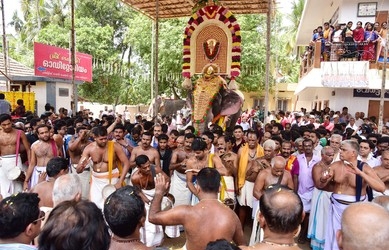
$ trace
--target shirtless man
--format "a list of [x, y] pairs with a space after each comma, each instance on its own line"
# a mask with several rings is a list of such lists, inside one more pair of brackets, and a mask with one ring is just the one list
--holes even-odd
[[[243, 228], [246, 220], [247, 215], [251, 213], [251, 209], [253, 206], [253, 193], [254, 183], [258, 173], [262, 169], [262, 165], [259, 164], [258, 158], [264, 156], [264, 149], [258, 144], [258, 140], [257, 135], [254, 131], [249, 131], [247, 138], [247, 143], [240, 148], [238, 152], [238, 173], [237, 177], [238, 189], [236, 190], [237, 194], [237, 199], [239, 203], [238, 213], [242, 228]], [[273, 150], [276, 144], [272, 141], [274, 146]]]
[[373, 191], [373, 193], [375, 197], [383, 195], [389, 195], [389, 151], [387, 150], [386, 150], [382, 152], [381, 157], [381, 164], [373, 169], [381, 180], [385, 185], [385, 189], [384, 193], [380, 193]]
[[[339, 249], [335, 239], [335, 234], [340, 228], [340, 219], [343, 212], [349, 204], [366, 200], [366, 188], [368, 184], [373, 189], [379, 192], [384, 192], [385, 188], [385, 184], [380, 179], [371, 167], [364, 163], [361, 163], [362, 171], [358, 167], [358, 163], [357, 158], [359, 150], [359, 146], [357, 142], [350, 140], [346, 140], [341, 142], [340, 155], [341, 162], [339, 161], [332, 163], [328, 171], [322, 174], [319, 179], [317, 188], [328, 191], [333, 192], [331, 198], [332, 204], [332, 208], [329, 213], [326, 234], [325, 250], [333, 249], [335, 250]], [[362, 184], [359, 191], [357, 190], [356, 177], [357, 176], [361, 177]]]
[[220, 158], [227, 171], [227, 175], [223, 176], [226, 187], [226, 194], [225, 198], [227, 198], [235, 200], [235, 190], [237, 187], [237, 183], [235, 182], [237, 174], [238, 164], [238, 160], [237, 155], [232, 150], [233, 144], [234, 146], [235, 141], [234, 137], [226, 135], [228, 136], [220, 136], [217, 140], [217, 151]]
[[[169, 169], [173, 172], [171, 179], [170, 193], [175, 197], [175, 205], [189, 205], [191, 198], [191, 193], [187, 186], [186, 181], [186, 176], [185, 172], [186, 168], [186, 164], [189, 158], [194, 155], [192, 148], [192, 143], [195, 138], [195, 134], [189, 133], [185, 134], [184, 138], [178, 137], [177, 140], [177, 149], [173, 151], [171, 162]], [[182, 147], [180, 142], [183, 138], [184, 142]]]
[[[11, 195], [16, 192], [22, 191], [22, 187], [16, 188], [20, 190], [15, 190], [16, 181], [11, 180], [8, 175], [8, 170], [17, 167], [22, 170], [22, 160], [20, 156], [21, 151], [26, 151], [28, 159], [30, 159], [30, 145], [28, 142], [26, 135], [22, 131], [12, 128], [12, 119], [10, 115], [6, 114], [2, 114], [0, 117], [0, 124], [1, 128], [0, 133], [0, 153], [1, 157], [0, 166], [0, 194], [5, 198]], [[20, 135], [19, 144], [19, 150], [16, 146], [17, 142], [18, 134]], [[16, 151], [18, 151], [20, 155], [16, 155]]]
[[321, 160], [313, 166], [312, 171], [312, 176], [315, 186], [312, 196], [311, 207], [311, 214], [309, 217], [308, 227], [308, 231], [307, 235], [311, 240], [310, 246], [314, 249], [323, 249], [325, 240], [325, 230], [327, 222], [328, 215], [328, 211], [330, 206], [331, 200], [330, 202], [331, 193], [323, 190], [319, 190], [319, 189], [315, 187], [320, 185], [319, 180], [321, 175], [327, 171], [328, 172], [329, 167], [333, 161], [335, 154], [334, 149], [329, 146], [325, 146], [321, 151]]
[[[208, 242], [223, 238], [229, 241], [233, 241], [237, 244], [241, 245], [245, 243], [243, 232], [238, 217], [231, 209], [220, 203], [217, 197], [220, 185], [220, 173], [214, 168], [206, 168], [200, 170], [197, 177], [196, 193], [201, 201], [195, 206], [186, 205], [178, 206], [166, 211], [161, 211], [161, 205], [162, 199], [168, 188], [168, 184], [163, 176], [157, 175], [155, 182], [156, 189], [154, 198], [151, 205], [149, 217], [150, 222], [160, 225], [177, 225], [181, 224], [185, 226], [186, 243], [183, 249], [192, 250], [200, 250], [205, 248]], [[203, 151], [207, 151], [205, 148]]]
[[[158, 172], [157, 171], [154, 165], [151, 165], [149, 160], [146, 155], [140, 155], [136, 157], [137, 170], [132, 174], [131, 178], [131, 182], [134, 187], [138, 187], [141, 191], [139, 194], [145, 202], [146, 214], [146, 219], [145, 224], [141, 232], [142, 237], [141, 238], [145, 240], [145, 245], [149, 247], [152, 246], [158, 246], [162, 244], [164, 237], [163, 229], [162, 226], [155, 225], [149, 222], [148, 218], [150, 206], [150, 202], [153, 198], [155, 194], [155, 184], [154, 179], [157, 174], [162, 174], [162, 171]], [[169, 235], [170, 238], [178, 237], [179, 233], [176, 235]], [[179, 232], [178, 227], [176, 230], [170, 230], [172, 231]], [[162, 175], [166, 176], [165, 174]]]
[[304, 216], [303, 206], [301, 200], [297, 194], [291, 190], [281, 186], [275, 185], [263, 192], [263, 194], [260, 199], [260, 213], [257, 215], [260, 226], [264, 231], [264, 236], [263, 241], [255, 245], [249, 247], [241, 246], [241, 249], [250, 250], [252, 249], [257, 250], [298, 250], [300, 249], [294, 241], [294, 236]]
[[340, 160], [340, 147], [342, 140], [342, 135], [338, 134], [332, 134], [330, 138], [330, 147], [332, 147], [334, 151], [334, 157], [333, 162]]
[[254, 197], [259, 200], [265, 190], [271, 185], [277, 184], [287, 186], [291, 189], [293, 189], [293, 182], [292, 177], [289, 171], [285, 171], [285, 165], [286, 163], [284, 158], [280, 156], [275, 156], [271, 161], [271, 167], [265, 169], [259, 173], [256, 179], [254, 186], [253, 193]]
[[372, 249], [381, 250], [388, 249], [389, 235], [389, 215], [386, 210], [378, 205], [368, 202], [370, 203], [359, 203], [350, 205], [343, 213], [341, 224], [341, 229], [337, 233], [337, 241], [340, 248], [344, 250], [359, 250]]
[[[92, 179], [90, 189], [90, 200], [96, 204], [102, 210], [104, 199], [103, 201], [102, 191], [105, 186], [111, 184], [117, 189], [121, 187], [126, 175], [129, 170], [129, 162], [120, 145], [114, 142], [108, 142], [107, 135], [107, 131], [105, 127], [96, 127], [92, 130], [95, 141], [87, 146], [85, 148], [82, 154], [81, 159], [77, 167], [77, 173], [83, 172], [89, 162], [89, 158], [93, 162], [92, 173]], [[109, 143], [113, 143], [113, 160], [109, 158]], [[113, 164], [111, 174], [109, 172], [108, 162], [112, 160]], [[122, 169], [121, 174], [119, 171], [119, 162], [121, 163]]]
[[57, 146], [61, 151], [61, 155], [65, 158], [67, 158], [64, 146], [64, 138], [66, 134], [67, 130], [66, 122], [63, 120], [58, 120], [53, 124], [55, 124], [54, 127], [56, 132], [53, 136], [53, 140], [56, 142]]
[[[227, 171], [222, 162], [220, 158], [216, 155], [210, 154], [205, 141], [199, 139], [195, 139], [192, 144], [192, 149], [194, 153], [192, 157], [188, 159], [187, 163], [186, 178], [187, 185], [189, 189], [192, 193], [194, 195], [198, 198], [197, 190], [194, 185], [194, 178], [201, 169], [208, 167], [217, 169], [221, 176], [227, 175]], [[192, 204], [197, 202], [197, 199], [192, 195]]]
[[69, 151], [70, 161], [73, 173], [74, 174], [78, 175], [81, 181], [82, 185], [82, 199], [89, 199], [90, 185], [90, 172], [91, 162], [85, 167], [83, 172], [77, 174], [77, 166], [81, 158], [84, 149], [91, 143], [89, 140], [89, 132], [86, 127], [77, 127], [76, 130], [77, 136], [73, 136], [70, 141], [68, 151]]
[[161, 168], [159, 152], [154, 148], [151, 145], [152, 134], [148, 132], [144, 132], [141, 137], [141, 141], [139, 146], [135, 147], [132, 151], [130, 159], [130, 167], [133, 168], [136, 166], [135, 160], [137, 156], [144, 154], [145, 155], [149, 158], [150, 162], [155, 165], [159, 172]]
[[[126, 186], [118, 190], [108, 197], [109, 202], [104, 203], [104, 217], [112, 232], [112, 236], [109, 250], [133, 249], [142, 250], [149, 250], [154, 249], [145, 246], [140, 240], [140, 230], [143, 225], [146, 218], [146, 215], [144, 207], [144, 202], [138, 194], [138, 192], [133, 186]], [[120, 220], [116, 219], [118, 214], [120, 214]], [[122, 228], [126, 228], [126, 230], [122, 230]]]
[[28, 187], [28, 183], [31, 179], [30, 186], [31, 188], [35, 186], [38, 182], [39, 176], [41, 175], [45, 175], [47, 162], [54, 157], [60, 156], [60, 152], [54, 140], [50, 139], [50, 130], [48, 125], [42, 124], [43, 125], [38, 125], [36, 130], [38, 135], [39, 140], [34, 143], [31, 147], [31, 151], [30, 162], [26, 175], [26, 177], [23, 188], [25, 191]]
[[53, 199], [53, 190], [54, 184], [56, 179], [63, 175], [68, 173], [69, 168], [68, 167], [67, 160], [63, 158], [59, 157], [55, 157], [50, 159], [46, 167], [48, 179], [45, 181], [39, 183], [31, 189], [31, 193], [37, 193], [40, 199], [39, 206], [43, 207], [54, 208]]
[[[288, 187], [293, 190], [294, 189], [292, 177], [289, 171], [285, 171], [285, 167], [286, 161], [282, 156], [276, 156], [271, 159], [271, 167], [263, 170], [259, 173], [255, 181], [253, 192], [254, 197], [259, 200], [265, 190], [271, 186], [278, 185], [283, 185]], [[258, 218], [257, 214], [259, 210], [259, 201], [253, 208], [257, 208], [253, 214], [254, 217], [252, 235], [251, 233], [250, 241], [249, 245], [252, 245], [260, 241], [259, 234], [257, 234]], [[266, 153], [266, 146], [265, 151]]]

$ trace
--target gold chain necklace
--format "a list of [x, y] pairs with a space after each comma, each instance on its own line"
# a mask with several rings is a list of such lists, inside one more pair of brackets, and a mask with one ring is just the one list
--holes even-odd
[[289, 247], [297, 246], [297, 243], [277, 243], [263, 240], [261, 243], [267, 244], [273, 246]]
[[136, 238], [128, 239], [117, 239], [117, 238], [113, 236], [112, 239], [114, 241], [120, 243], [128, 243], [137, 242], [141, 242], [141, 240]]

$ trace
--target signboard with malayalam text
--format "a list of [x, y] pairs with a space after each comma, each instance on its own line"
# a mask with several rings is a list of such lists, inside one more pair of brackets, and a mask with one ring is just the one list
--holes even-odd
[[[44, 44], [38, 43], [34, 43], [34, 70], [36, 76], [44, 76], [54, 78], [72, 80], [72, 68], [71, 61], [70, 50]], [[92, 82], [92, 56], [87, 54], [81, 53], [76, 52], [75, 80], [81, 81]]]

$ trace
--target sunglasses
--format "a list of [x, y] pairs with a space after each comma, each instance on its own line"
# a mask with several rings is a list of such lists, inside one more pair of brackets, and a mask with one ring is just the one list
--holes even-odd
[[35, 220], [31, 223], [36, 224], [40, 221], [45, 219], [45, 212], [41, 211], [40, 212], [38, 219]]

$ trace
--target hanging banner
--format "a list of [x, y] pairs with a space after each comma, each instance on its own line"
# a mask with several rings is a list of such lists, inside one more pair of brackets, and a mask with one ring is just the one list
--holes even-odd
[[369, 85], [368, 77], [369, 63], [368, 61], [341, 61], [337, 62], [321, 62], [321, 81], [322, 85], [326, 87], [349, 88], [367, 88]]
[[[71, 80], [72, 78], [72, 72], [71, 57], [70, 50], [65, 49], [53, 46], [43, 44], [39, 43], [34, 43], [34, 68], [36, 76], [44, 76], [54, 78], [66, 79]], [[87, 54], [81, 53], [76, 52], [75, 80], [81, 81], [92, 82], [92, 56]]]

